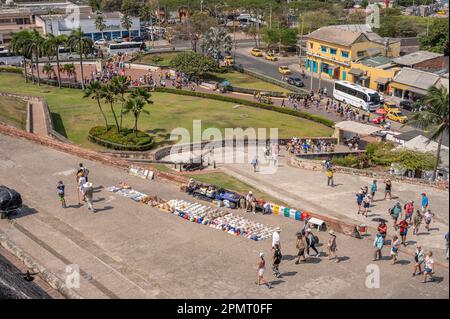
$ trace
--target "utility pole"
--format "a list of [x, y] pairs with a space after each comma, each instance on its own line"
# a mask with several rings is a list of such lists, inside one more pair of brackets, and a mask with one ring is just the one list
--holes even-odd
[[310, 74], [310, 89], [313, 90], [313, 61], [311, 60], [309, 60]]
[[272, 29], [272, 5], [270, 5], [270, 10], [269, 8], [270, 12], [269, 10], [270, 14], [269, 25], [269, 29]]
[[302, 53], [303, 47], [303, 36], [304, 24], [304, 20], [302, 19], [301, 29], [300, 44], [300, 51], [299, 55], [300, 59], [300, 66], [301, 64]]

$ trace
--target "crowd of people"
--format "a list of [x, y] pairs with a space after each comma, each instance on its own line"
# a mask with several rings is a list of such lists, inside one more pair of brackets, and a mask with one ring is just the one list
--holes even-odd
[[286, 150], [290, 153], [296, 155], [312, 153], [326, 153], [335, 151], [335, 145], [330, 141], [322, 139], [302, 139], [297, 137], [293, 137], [286, 145]]

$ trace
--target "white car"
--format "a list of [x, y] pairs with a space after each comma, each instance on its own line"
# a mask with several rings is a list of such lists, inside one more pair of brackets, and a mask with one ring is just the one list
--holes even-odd
[[96, 45], [106, 45], [107, 43], [108, 42], [104, 39], [100, 39], [96, 41], [93, 43]]

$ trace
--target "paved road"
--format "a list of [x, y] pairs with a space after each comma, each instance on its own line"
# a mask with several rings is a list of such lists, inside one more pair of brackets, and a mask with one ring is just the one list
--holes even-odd
[[[380, 272], [380, 289], [372, 289], [365, 286], [372, 254], [371, 241], [352, 238], [338, 234], [338, 247], [341, 262], [337, 264], [322, 257], [312, 257], [307, 264], [295, 265], [295, 233], [303, 223], [273, 215], [252, 215], [236, 212], [266, 225], [283, 227], [282, 244], [284, 258], [281, 265], [283, 277], [275, 280], [268, 271], [267, 277], [271, 280], [275, 288], [271, 290], [254, 285], [259, 251], [270, 253], [271, 240], [255, 242], [245, 238], [233, 236], [208, 227], [188, 222], [179, 218], [106, 191], [106, 187], [124, 180], [138, 190], [165, 198], [189, 198], [174, 185], [132, 177], [121, 170], [85, 160], [20, 139], [0, 135], [0, 182], [19, 190], [27, 207], [12, 223], [0, 220], [0, 229], [64, 281], [67, 263], [80, 265], [81, 283], [77, 292], [86, 297], [97, 298], [323, 298], [448, 298], [448, 269], [436, 267], [437, 282], [422, 284], [419, 278], [411, 278], [411, 256], [400, 253], [400, 264], [393, 266], [386, 260], [375, 263]], [[95, 204], [99, 211], [95, 214], [88, 213], [85, 206], [78, 206], [75, 192], [74, 168], [82, 161], [91, 171], [90, 178], [96, 188]], [[66, 182], [68, 209], [60, 209], [55, 189], [56, 182], [61, 179]], [[327, 240], [328, 234], [319, 233], [321, 244]]]

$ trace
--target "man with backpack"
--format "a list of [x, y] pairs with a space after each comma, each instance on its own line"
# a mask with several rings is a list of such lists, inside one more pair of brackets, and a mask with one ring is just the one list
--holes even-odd
[[316, 253], [316, 257], [320, 257], [320, 253], [318, 251], [315, 247], [316, 244], [318, 244], [318, 237], [313, 234], [311, 230], [311, 229], [308, 228], [306, 231], [305, 235], [307, 243], [307, 254], [310, 255], [310, 249], [314, 250]]
[[278, 278], [281, 276], [281, 272], [279, 270], [279, 266], [281, 262], [282, 256], [282, 255], [279, 244], [275, 244], [275, 245], [273, 248], [273, 265], [272, 267], [274, 276]]
[[397, 222], [399, 218], [402, 219], [402, 210], [400, 202], [396, 202], [396, 203], [389, 211], [389, 213], [393, 219], [394, 223], [394, 228], [397, 229]]
[[382, 259], [382, 249], [384, 246], [384, 239], [380, 233], [377, 233], [373, 245], [375, 249], [374, 253], [374, 257], [373, 261], [380, 260]]

